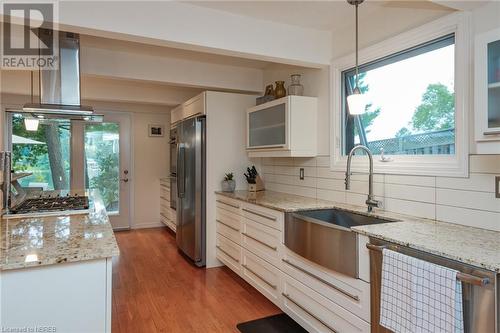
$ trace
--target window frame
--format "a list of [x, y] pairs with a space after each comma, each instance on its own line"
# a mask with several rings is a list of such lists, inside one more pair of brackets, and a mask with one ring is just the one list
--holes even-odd
[[[374, 157], [374, 169], [376, 173], [418, 175], [468, 177], [469, 131], [469, 116], [471, 108], [471, 100], [470, 83], [472, 79], [471, 66], [471, 40], [470, 15], [465, 13], [455, 13], [444, 17], [371, 46], [359, 50], [359, 64], [367, 64], [446, 36], [451, 34], [455, 34], [455, 155], [390, 155], [394, 159], [390, 162], [382, 162], [378, 157]], [[343, 156], [343, 123], [344, 119], [343, 110], [343, 72], [355, 66], [355, 55], [352, 54], [332, 61], [330, 71], [332, 86], [331, 97], [330, 160], [330, 168], [334, 171], [346, 171], [347, 156]], [[352, 167], [354, 172], [366, 172], [368, 165], [368, 158], [361, 156], [354, 156]]]

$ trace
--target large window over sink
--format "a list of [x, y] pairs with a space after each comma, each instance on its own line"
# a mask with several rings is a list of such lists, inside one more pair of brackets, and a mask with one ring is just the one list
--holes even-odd
[[[374, 156], [374, 171], [383, 174], [394, 174], [468, 177], [469, 131], [469, 113], [471, 109], [471, 95], [472, 73], [470, 69], [471, 59], [471, 30], [470, 17], [462, 13], [454, 13], [359, 50], [359, 87], [365, 100], [365, 112], [356, 111], [350, 114], [346, 100], [355, 87], [355, 53], [331, 61], [332, 90], [330, 164], [332, 170], [345, 172], [348, 153], [356, 144], [366, 145]], [[359, 155], [353, 159], [353, 171], [366, 172], [369, 160], [359, 151]]]
[[355, 88], [355, 69], [349, 69], [342, 72], [343, 111], [343, 155], [347, 154], [355, 145], [362, 144], [368, 147], [374, 155], [383, 152], [388, 155], [424, 155], [455, 154], [455, 35], [451, 34], [365, 64], [360, 67], [359, 86], [367, 103], [365, 113], [361, 115], [350, 115], [345, 99]]

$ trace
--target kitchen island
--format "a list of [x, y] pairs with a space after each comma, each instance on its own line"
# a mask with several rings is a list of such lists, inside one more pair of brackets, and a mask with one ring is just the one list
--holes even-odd
[[69, 332], [111, 332], [111, 279], [112, 265], [111, 258], [120, 254], [103, 202], [97, 192], [89, 192], [90, 203], [89, 212], [84, 214], [50, 213], [44, 216], [40, 215], [2, 218], [0, 225], [0, 247], [1, 327], [12, 329], [26, 328], [28, 332], [44, 326], [46, 331]]

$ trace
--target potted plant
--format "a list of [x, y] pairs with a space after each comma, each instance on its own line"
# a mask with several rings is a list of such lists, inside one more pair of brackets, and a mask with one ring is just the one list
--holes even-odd
[[234, 179], [234, 175], [231, 171], [230, 173], [226, 173], [224, 179], [221, 183], [222, 191], [225, 192], [234, 192], [236, 185], [236, 183]]

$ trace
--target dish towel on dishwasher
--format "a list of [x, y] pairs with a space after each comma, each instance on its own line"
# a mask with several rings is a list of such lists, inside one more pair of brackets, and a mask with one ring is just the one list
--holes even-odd
[[383, 253], [380, 312], [380, 325], [385, 327], [397, 333], [464, 333], [463, 323], [462, 292], [461, 282], [457, 278], [457, 271], [396, 252], [384, 248]]

